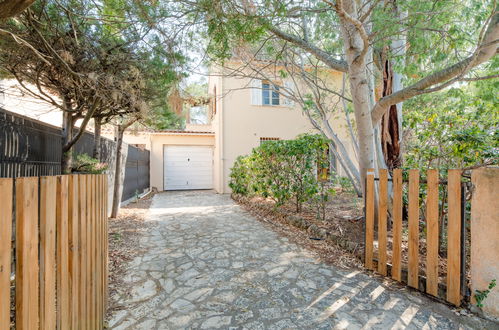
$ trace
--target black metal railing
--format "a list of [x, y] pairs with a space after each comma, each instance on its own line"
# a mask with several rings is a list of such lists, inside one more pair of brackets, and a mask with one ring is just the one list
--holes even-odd
[[[61, 147], [62, 136], [60, 128], [20, 115], [16, 114], [0, 108], [0, 177], [12, 177], [59, 175], [61, 172], [61, 158], [62, 154]], [[149, 188], [149, 151], [140, 149], [129, 145], [127, 158], [122, 201], [126, 200], [140, 193]], [[94, 142], [94, 135], [86, 131], [74, 146], [74, 155], [83, 154], [92, 155]], [[109, 164], [114, 156], [116, 145], [114, 141], [102, 137], [101, 142], [101, 160]]]

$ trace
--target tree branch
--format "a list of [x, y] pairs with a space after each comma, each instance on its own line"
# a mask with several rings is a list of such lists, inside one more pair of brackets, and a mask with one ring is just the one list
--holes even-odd
[[461, 76], [471, 69], [487, 61], [496, 55], [499, 36], [499, 13], [494, 7], [494, 12], [490, 20], [483, 38], [474, 54], [467, 58], [449, 67], [434, 73], [399, 91], [386, 96], [382, 98], [377, 102], [372, 111], [372, 119], [375, 124], [380, 121], [383, 115], [391, 105], [399, 103], [418, 95], [428, 93], [438, 89], [428, 89], [437, 84], [442, 83]]
[[492, 74], [494, 75], [490, 75], [479, 77], [474, 77], [464, 78], [458, 79], [461, 81], [465, 81], [470, 82], [484, 80], [498, 78], [499, 76], [499, 74]]
[[99, 101], [95, 101], [91, 109], [88, 110], [82, 123], [78, 132], [67, 144], [63, 146], [63, 152], [67, 152], [79, 139], [83, 134], [85, 131], [87, 125], [90, 120], [98, 107], [100, 103]]
[[268, 29], [271, 33], [283, 40], [287, 41], [314, 55], [317, 58], [333, 69], [342, 72], [348, 72], [348, 67], [346, 61], [340, 60], [334, 58], [329, 54], [321, 49], [298, 37], [280, 30], [273, 26], [269, 26]]

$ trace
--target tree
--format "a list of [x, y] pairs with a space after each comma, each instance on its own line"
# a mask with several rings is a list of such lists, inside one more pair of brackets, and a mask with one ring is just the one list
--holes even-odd
[[[362, 184], [368, 168], [387, 168], [386, 159], [399, 166], [392, 156], [386, 157], [382, 151], [397, 150], [388, 146], [401, 136], [400, 131], [393, 137], [389, 133], [394, 131], [393, 125], [400, 127], [402, 103], [416, 96], [441, 90], [473, 73], [474, 69], [495, 57], [499, 38], [499, 15], [495, 2], [470, 0], [462, 2], [450, 1], [368, 1], [338, 0], [334, 2], [326, 0], [303, 3], [290, 3], [277, 0], [263, 4], [250, 1], [239, 3], [231, 1], [218, 1], [215, 6], [209, 1], [200, 0], [195, 2], [184, 2], [204, 14], [199, 16], [207, 23], [206, 33], [211, 37], [208, 49], [219, 58], [229, 58], [234, 48], [243, 43], [260, 44], [269, 37], [276, 37], [304, 55], [311, 55], [325, 66], [347, 74], [359, 144], [359, 168]], [[462, 20], [455, 20], [454, 12], [462, 12]], [[381, 134], [388, 140], [383, 147]]]
[[[9, 30], [10, 34], [1, 39], [0, 58], [1, 68], [16, 78], [23, 89], [29, 94], [53, 105], [63, 112], [62, 143], [62, 154], [61, 165], [64, 173], [69, 173], [71, 166], [72, 148], [82, 134], [93, 116], [114, 115], [115, 110], [123, 111], [134, 107], [122, 108], [115, 105], [122, 105], [124, 98], [129, 102], [134, 102], [134, 89], [140, 82], [140, 77], [136, 74], [137, 69], [125, 60], [131, 56], [124, 56], [123, 46], [119, 55], [112, 54], [112, 48], [104, 48], [108, 43], [96, 35], [93, 20], [84, 15], [90, 9], [84, 5], [72, 6], [72, 11], [66, 10], [64, 15], [60, 15], [60, 3], [40, 2], [24, 13], [15, 21], [6, 21], [4, 30]], [[82, 119], [78, 129], [75, 123]], [[20, 48], [19, 40], [23, 41]]]
[[[64, 173], [69, 173], [71, 166], [72, 148], [85, 130], [92, 117], [96, 125], [94, 156], [100, 156], [100, 126], [119, 116], [127, 116], [140, 110], [147, 101], [154, 108], [160, 107], [163, 93], [167, 91], [165, 86], [174, 76], [164, 51], [161, 51], [160, 40], [149, 34], [148, 29], [132, 24], [125, 19], [125, 12], [111, 12], [109, 2], [98, 4], [90, 1], [76, 3], [69, 1], [40, 1], [15, 20], [5, 21], [0, 27], [3, 32], [0, 41], [0, 63], [1, 69], [17, 79], [22, 88], [29, 94], [53, 105], [63, 112], [62, 167]], [[77, 129], [76, 122], [82, 120]]]

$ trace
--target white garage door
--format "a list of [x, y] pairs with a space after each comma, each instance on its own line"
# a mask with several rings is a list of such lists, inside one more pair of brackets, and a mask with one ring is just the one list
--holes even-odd
[[209, 146], [164, 146], [164, 190], [210, 189], [213, 189], [213, 149]]

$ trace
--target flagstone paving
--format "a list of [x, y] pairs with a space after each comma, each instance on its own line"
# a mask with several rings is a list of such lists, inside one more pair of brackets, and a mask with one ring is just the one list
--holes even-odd
[[155, 195], [148, 217], [148, 230], [139, 243], [140, 255], [129, 264], [124, 285], [116, 298], [122, 310], [114, 311], [108, 325], [114, 329], [312, 329], [448, 329], [467, 328], [486, 329], [497, 328], [497, 324], [474, 317], [458, 316], [447, 306], [433, 301], [417, 293], [390, 289], [378, 279], [357, 270], [345, 270], [319, 261], [313, 253], [292, 243], [280, 236], [245, 212], [227, 196], [205, 191], [190, 192], [168, 192]]

